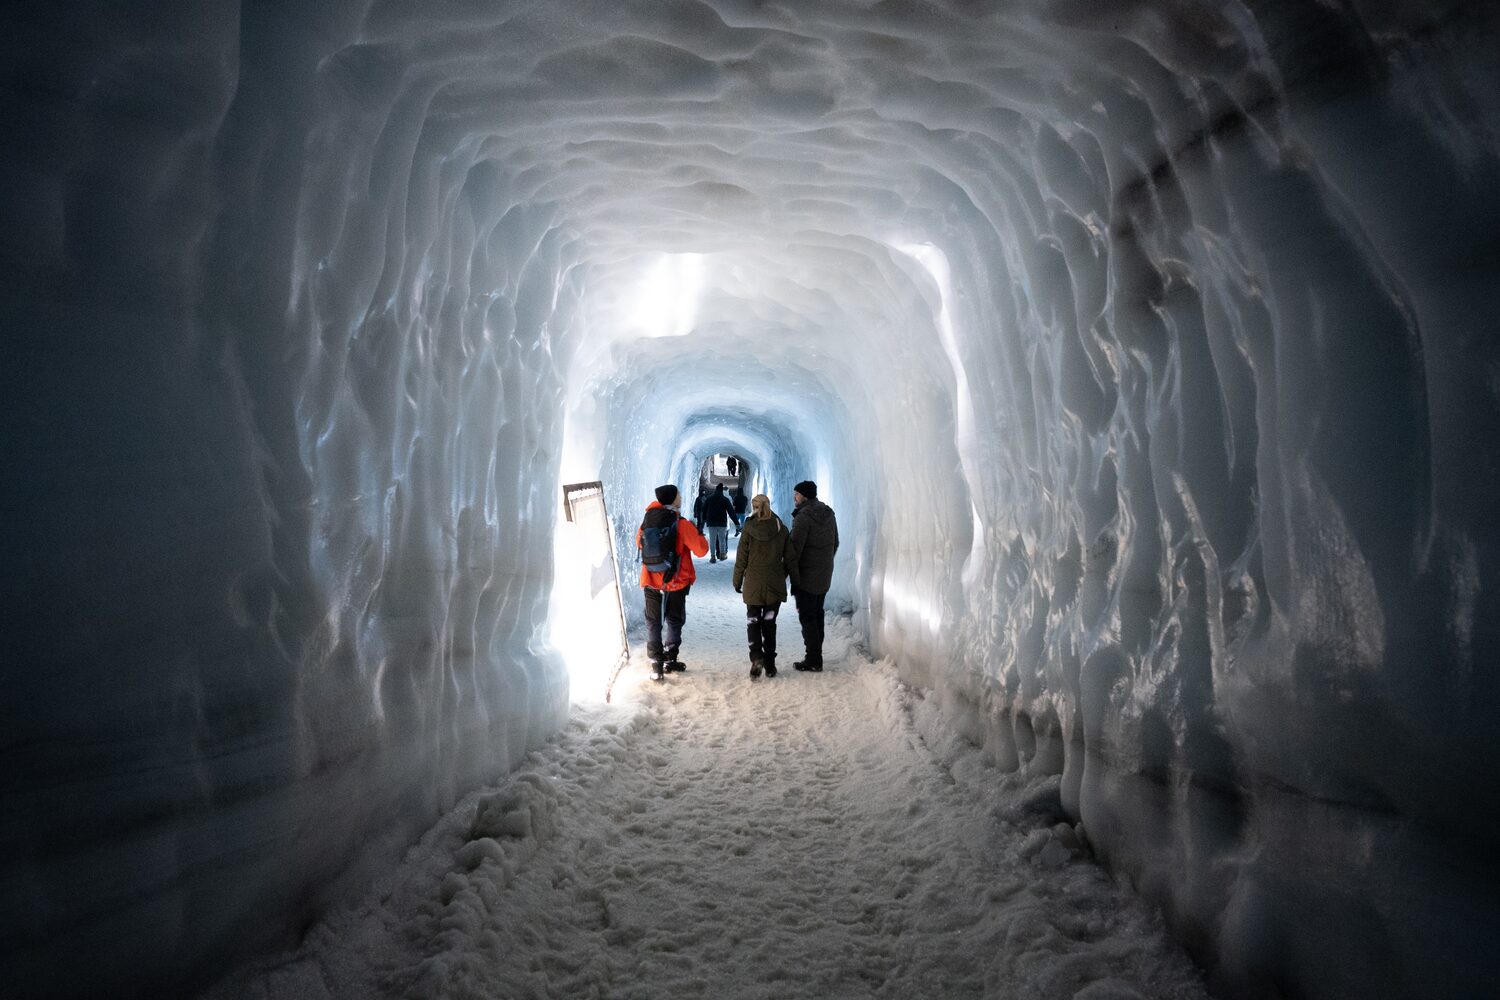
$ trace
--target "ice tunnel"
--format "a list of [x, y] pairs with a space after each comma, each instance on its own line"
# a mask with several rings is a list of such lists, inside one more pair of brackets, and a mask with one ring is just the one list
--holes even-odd
[[999, 0], [561, 0], [76, 2], [7, 7], [3, 40], [6, 496], [0, 992], [27, 997], [190, 993], [242, 956], [288, 939], [389, 861], [463, 791], [506, 771], [567, 718], [568, 674], [546, 641], [560, 483], [604, 480], [623, 537], [653, 488], [719, 451], [746, 456], [781, 509], [798, 479], [818, 480], [846, 536], [830, 601], [1004, 767], [1050, 769], [1108, 866], [1158, 906], [1223, 998], [1481, 997], [1497, 982], [1500, 662], [1500, 336], [1500, 6], [1451, 0]]

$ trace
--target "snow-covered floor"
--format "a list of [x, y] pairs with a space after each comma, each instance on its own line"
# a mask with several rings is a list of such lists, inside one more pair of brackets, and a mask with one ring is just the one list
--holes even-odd
[[857, 652], [847, 622], [830, 617], [824, 674], [800, 674], [790, 668], [803, 651], [793, 611], [782, 624], [779, 677], [749, 680], [741, 603], [729, 586], [730, 564], [700, 564], [682, 644], [688, 671], [653, 685], [640, 658], [618, 682], [613, 705], [575, 706], [567, 729], [532, 756], [502, 784], [467, 796], [360, 904], [339, 909], [314, 929], [297, 952], [243, 971], [210, 992], [210, 997], [451, 997], [830, 998], [834, 997], [1205, 998], [1200, 977], [1148, 910], [1086, 857], [1070, 827], [1053, 825], [1057, 780], [1000, 774], [973, 747], [948, 733], [932, 703]]

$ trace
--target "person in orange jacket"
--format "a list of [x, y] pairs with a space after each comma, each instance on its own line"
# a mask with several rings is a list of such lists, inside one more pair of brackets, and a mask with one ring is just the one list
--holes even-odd
[[[645, 612], [648, 629], [648, 650], [653, 680], [662, 681], [667, 670], [680, 671], [686, 667], [678, 658], [687, 595], [696, 577], [692, 556], [702, 557], [708, 554], [708, 542], [691, 521], [680, 516], [681, 494], [676, 486], [668, 484], [655, 488], [656, 501], [648, 505], [636, 538], [637, 546], [643, 550], [643, 561], [640, 580], [644, 592]], [[654, 571], [647, 568], [643, 543], [647, 532], [675, 527], [675, 566], [669, 569]]]

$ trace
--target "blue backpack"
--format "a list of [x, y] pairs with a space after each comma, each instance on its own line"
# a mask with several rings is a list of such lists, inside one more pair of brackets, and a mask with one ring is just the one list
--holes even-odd
[[675, 515], [663, 525], [652, 527], [642, 524], [641, 556], [643, 565], [649, 572], [661, 574], [664, 583], [672, 580], [679, 566], [680, 558], [677, 546], [677, 524], [681, 517]]

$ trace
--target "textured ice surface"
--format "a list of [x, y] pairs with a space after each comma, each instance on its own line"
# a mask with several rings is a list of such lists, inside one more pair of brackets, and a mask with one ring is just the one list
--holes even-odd
[[932, 702], [856, 651], [848, 619], [831, 621], [824, 674], [785, 673], [753, 683], [746, 674], [742, 604], [731, 589], [729, 566], [708, 568], [691, 598], [684, 642], [690, 670], [656, 686], [639, 663], [622, 679], [613, 706], [576, 704], [567, 728], [501, 784], [478, 790], [438, 823], [362, 900], [333, 909], [296, 950], [242, 968], [201, 1000], [377, 1000], [388, 997], [639, 997], [799, 998], [1026, 997], [1035, 1000], [1204, 1000], [1202, 979], [1149, 907], [1091, 862], [1085, 837], [1062, 817], [1057, 775], [1000, 773], [976, 745], [951, 731]]
[[235, 953], [294, 935], [477, 783], [503, 773], [566, 718], [566, 673], [545, 643], [558, 482], [603, 477], [623, 538], [653, 486], [723, 449], [750, 457], [780, 511], [797, 479], [816, 478], [846, 537], [832, 596], [908, 683], [930, 691], [1003, 768], [1059, 777], [1062, 803], [1107, 860], [1157, 903], [1226, 996], [1447, 996], [1479, 994], [1495, 980], [1497, 782], [1500, 363], [1492, 304], [1500, 265], [1500, 43], [1495, 4], [1417, 2], [880, 2], [219, 3], [70, 4], [6, 13], [0, 90], [6, 225], [6, 634], [0, 946], [10, 986], [82, 994], [201, 981]]

